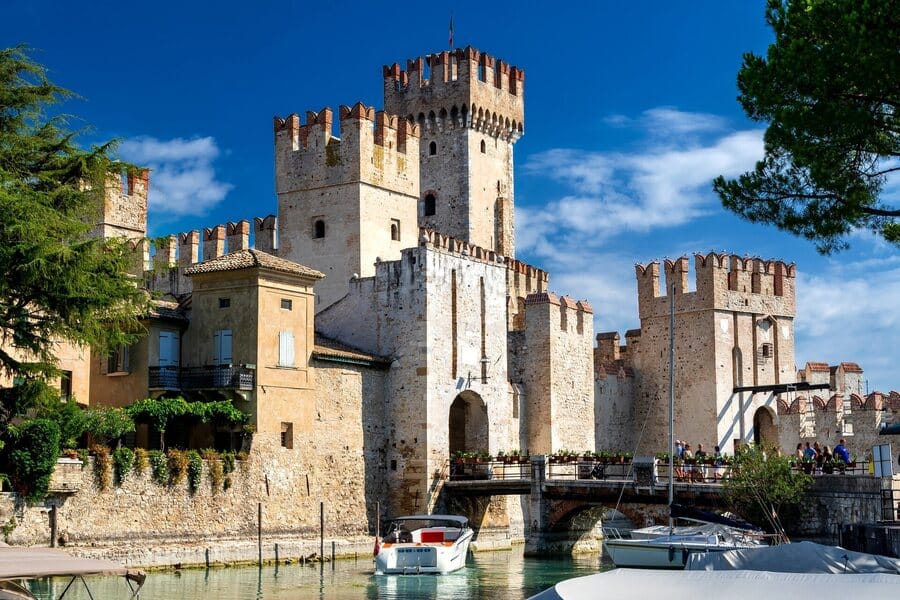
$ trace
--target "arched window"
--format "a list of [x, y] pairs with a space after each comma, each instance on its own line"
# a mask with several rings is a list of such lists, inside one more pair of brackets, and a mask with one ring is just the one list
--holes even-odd
[[432, 155], [436, 155], [437, 149], [436, 142], [432, 141], [429, 145], [429, 155], [434, 156]]
[[398, 220], [392, 219], [391, 222], [391, 241], [400, 241], [400, 225]]
[[324, 220], [319, 219], [314, 222], [314, 238], [325, 238], [325, 225]]
[[485, 153], [486, 151], [486, 144], [484, 140], [481, 140], [480, 145], [480, 149], [481, 153]]
[[425, 196], [424, 203], [424, 216], [432, 216], [436, 214], [436, 199], [434, 195], [430, 193]]

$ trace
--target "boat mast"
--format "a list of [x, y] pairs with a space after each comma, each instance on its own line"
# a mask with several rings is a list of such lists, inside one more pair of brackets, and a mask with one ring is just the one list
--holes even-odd
[[674, 422], [674, 401], [675, 397], [674, 388], [675, 381], [674, 374], [674, 338], [675, 288], [674, 284], [669, 291], [670, 300], [669, 331], [669, 471], [668, 502], [670, 507], [669, 524], [671, 536], [674, 526], [674, 521], [671, 514], [671, 506], [674, 501], [674, 462], [676, 458], [675, 453]]

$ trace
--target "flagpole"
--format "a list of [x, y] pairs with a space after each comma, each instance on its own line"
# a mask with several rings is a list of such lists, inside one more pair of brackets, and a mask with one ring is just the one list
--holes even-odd
[[449, 50], [453, 51], [453, 21], [452, 10], [450, 16], [449, 27], [448, 40], [448, 44]]

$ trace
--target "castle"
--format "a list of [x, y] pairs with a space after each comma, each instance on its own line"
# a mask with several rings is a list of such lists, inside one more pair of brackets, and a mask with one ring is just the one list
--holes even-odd
[[[279, 213], [156, 239], [151, 259], [145, 243], [149, 176], [146, 171], [123, 181], [111, 179], [96, 234], [133, 238], [137, 269], [157, 298], [144, 339], [109, 356], [63, 356], [69, 394], [92, 405], [124, 406], [147, 396], [180, 395], [192, 401], [227, 398], [252, 417], [253, 451], [260, 459], [266, 498], [277, 498], [297, 511], [300, 532], [312, 529], [320, 497], [340, 499], [328, 517], [350, 529], [371, 527], [376, 500], [391, 513], [431, 511], [437, 505], [449, 456], [458, 451], [527, 449], [532, 454], [614, 448], [649, 453], [665, 449], [670, 312], [673, 308], [677, 436], [731, 449], [733, 443], [756, 441], [792, 448], [796, 440], [860, 435], [900, 412], [900, 394], [860, 396], [860, 369], [849, 362], [824, 371], [813, 362], [799, 375], [794, 365], [795, 266], [783, 262], [714, 254], [695, 256], [695, 283], [691, 285], [687, 257], [637, 266], [640, 329], [627, 332], [593, 335], [593, 307], [585, 300], [551, 292], [548, 272], [515, 259], [513, 147], [524, 131], [524, 70], [471, 48], [433, 54], [383, 68], [385, 111], [358, 104], [274, 118], [275, 179]], [[210, 424], [169, 432], [170, 443], [193, 448], [238, 446], [242, 433]], [[516, 496], [492, 498], [479, 526], [502, 528], [519, 538], [529, 518]], [[133, 443], [152, 448], [155, 432], [142, 425]], [[826, 400], [811, 394], [822, 388], [834, 391]]]

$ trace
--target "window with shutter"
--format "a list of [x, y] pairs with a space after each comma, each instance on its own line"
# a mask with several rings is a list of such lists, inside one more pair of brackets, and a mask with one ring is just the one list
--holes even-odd
[[214, 335], [214, 364], [223, 365], [232, 364], [232, 330], [217, 330]]
[[111, 375], [122, 375], [130, 373], [130, 350], [128, 345], [120, 345], [108, 357], [106, 367], [106, 374]]
[[159, 336], [159, 366], [163, 367], [168, 366], [178, 366], [180, 362], [180, 354], [179, 333], [172, 331], [160, 331]]
[[279, 357], [278, 366], [287, 367], [294, 367], [294, 339], [293, 332], [283, 331], [279, 333]]

